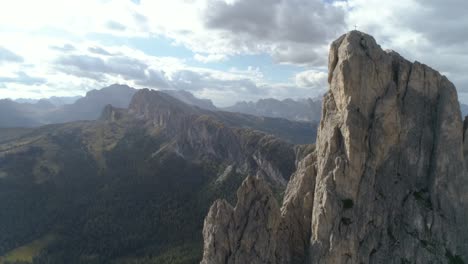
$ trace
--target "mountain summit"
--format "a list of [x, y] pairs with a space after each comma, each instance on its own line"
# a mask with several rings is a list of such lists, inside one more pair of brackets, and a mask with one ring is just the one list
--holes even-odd
[[[233, 213], [226, 204], [215, 202], [205, 220], [204, 235], [205, 242], [203, 263], [245, 263], [246, 258], [251, 263], [463, 263], [468, 260], [467, 204], [468, 177], [463, 156], [464, 130], [455, 87], [448, 79], [429, 67], [418, 62], [411, 63], [393, 51], [384, 51], [371, 36], [358, 31], [351, 31], [332, 43], [329, 56], [329, 90], [324, 98], [322, 119], [319, 128], [315, 153], [304, 160], [289, 183], [281, 210], [274, 205], [259, 209], [255, 204], [270, 200], [270, 194], [263, 189], [267, 183], [259, 179], [254, 181], [256, 188], [249, 188], [258, 195], [242, 191], [251, 179], [246, 180], [238, 194], [238, 203]], [[241, 225], [237, 225], [236, 215], [253, 215], [261, 212], [264, 218], [249, 218]], [[247, 197], [258, 197], [247, 204], [241, 202]]]

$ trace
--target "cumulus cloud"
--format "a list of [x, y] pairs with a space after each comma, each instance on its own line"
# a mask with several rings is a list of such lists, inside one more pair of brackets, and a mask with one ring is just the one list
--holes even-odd
[[3, 84], [8, 83], [14, 83], [26, 85], [39, 85], [47, 83], [46, 79], [40, 77], [36, 77], [30, 76], [26, 73], [21, 71], [16, 73], [16, 76], [12, 77], [0, 77], [0, 84], [3, 83]]
[[324, 48], [332, 38], [336, 37], [338, 33], [343, 31], [345, 13], [342, 9], [331, 4], [320, 0], [239, 0], [232, 2], [210, 0], [202, 15], [204, 19], [204, 25], [209, 29], [215, 29], [227, 33], [222, 36], [227, 37], [228, 43], [239, 50], [246, 49], [251, 52], [269, 52], [277, 62], [317, 65], [323, 63], [322, 59]]
[[458, 43], [462, 43], [466, 44], [468, 41], [468, 35], [466, 32], [466, 28], [468, 24], [468, 18], [466, 15], [466, 11], [468, 8], [468, 2], [461, 0], [449, 0], [445, 1], [431, 0], [415, 0], [415, 4], [418, 8], [411, 12], [413, 16], [406, 16], [402, 22], [405, 22], [409, 27], [422, 34], [433, 43], [440, 45], [450, 45]]
[[178, 0], [171, 1], [149, 0], [142, 0], [140, 4], [142, 12], [147, 16], [151, 31], [164, 35], [187, 47], [197, 53], [212, 54], [223, 54], [229, 56], [240, 54], [271, 54], [276, 62], [306, 65], [316, 65], [324, 62], [319, 56], [326, 56], [326, 48], [329, 42], [345, 30], [345, 10], [330, 1], [314, 0], [237, 0], [233, 1], [211, 0], [194, 0], [190, 1]]
[[88, 50], [89, 52], [100, 55], [110, 56], [115, 55], [111, 53], [105, 49], [101, 47], [89, 47]]
[[[425, 63], [447, 75], [455, 84], [460, 92], [468, 92], [468, 80], [464, 77], [468, 71], [468, 55], [465, 51], [468, 43], [468, 35], [465, 28], [468, 24], [468, 17], [464, 14], [468, 6], [468, 2], [461, 0], [438, 1], [434, 0], [383, 1], [373, 0], [349, 0], [343, 6], [347, 11], [347, 21], [348, 25], [357, 24], [359, 30], [372, 34], [383, 47], [395, 50], [411, 60], [417, 60]], [[382, 12], [375, 12], [375, 10], [386, 10]]]
[[112, 30], [120, 31], [124, 31], [126, 28], [126, 26], [118, 22], [114, 21], [109, 21], [106, 23], [106, 27]]
[[223, 54], [214, 54], [202, 55], [197, 53], [197, 54], [194, 55], [194, 59], [203, 63], [219, 62], [227, 59], [227, 56]]
[[0, 46], [0, 63], [11, 62], [15, 63], [22, 62], [25, 60], [20, 56], [5, 48]]
[[61, 46], [57, 46], [51, 45], [53, 46], [49, 46], [50, 49], [59, 51], [64, 52], [69, 52], [74, 51], [76, 50], [75, 46], [72, 45], [72, 44], [66, 43], [68, 44], [59, 45]]
[[342, 30], [344, 23], [344, 14], [343, 10], [321, 0], [240, 0], [229, 3], [224, 1], [210, 0], [203, 14], [205, 18], [205, 25], [209, 28], [214, 28], [229, 31], [233, 33], [247, 35], [251, 40], [278, 41], [285, 41], [295, 43], [318, 44], [324, 44], [329, 39], [335, 35], [334, 31], [338, 30]]
[[[108, 59], [104, 59], [100, 57], [87, 55], [69, 55], [60, 57], [57, 61], [60, 69], [68, 73], [75, 72], [83, 72], [81, 76], [86, 77], [86, 74], [90, 73], [113, 74], [122, 76], [125, 80], [137, 79], [141, 79], [145, 77], [145, 71], [148, 67], [145, 63], [133, 58], [122, 56], [112, 57]], [[66, 71], [71, 68], [74, 71]]]
[[190, 70], [181, 70], [172, 75], [171, 78], [172, 85], [178, 89], [193, 91], [207, 90], [226, 91], [235, 91], [239, 94], [246, 93], [250, 95], [254, 94], [258, 94], [260, 90], [257, 86], [252, 80], [238, 76], [231, 78], [227, 76], [222, 77], [211, 72], [197, 72]]
[[165, 88], [169, 86], [164, 72], [159, 70], [154, 69], [143, 60], [122, 55], [114, 55], [101, 48], [97, 48], [95, 49], [91, 49], [90, 52], [100, 54], [104, 53], [106, 56], [102, 57], [91, 55], [68, 55], [59, 57], [56, 62], [57, 64], [57, 69], [67, 74], [96, 80], [97, 81], [116, 80], [112, 77], [120, 78], [126, 81], [130, 81], [141, 86], [156, 88]]
[[[16, 0], [0, 9], [0, 25], [14, 30], [0, 31], [0, 42], [6, 48], [0, 48], [0, 70], [4, 79], [0, 86], [4, 86], [7, 81], [13, 95], [28, 83], [36, 83], [35, 88], [47, 93], [71, 92], [63, 87], [74, 87], [72, 91], [79, 92], [117, 82], [123, 82], [138, 86], [179, 88], [191, 90], [201, 97], [213, 97], [218, 104], [227, 104], [229, 100], [246, 99], [255, 100], [261, 97], [277, 97], [312, 96], [327, 86], [324, 79], [329, 42], [357, 24], [359, 30], [372, 34], [383, 47], [396, 50], [409, 59], [421, 61], [444, 73], [456, 84], [464, 98], [468, 98], [468, 55], [465, 51], [468, 43], [468, 36], [465, 32], [468, 19], [464, 12], [468, 6], [468, 2], [461, 0], [438, 1], [434, 0], [381, 1], [377, 0], [352, 0], [340, 1], [318, 0], [144, 0], [137, 1], [119, 0], [88, 0], [69, 2], [58, 0], [30, 1], [26, 0]], [[169, 39], [174, 45], [188, 48], [190, 58], [157, 57], [114, 43], [112, 38], [123, 38], [118, 43], [131, 42], [133, 37], [143, 39], [149, 36]], [[264, 61], [250, 69], [232, 69], [225, 71], [210, 69], [210, 63], [217, 62], [229, 69], [231, 62], [237, 60], [237, 55], [266, 54], [269, 62], [294, 65], [288, 76], [281, 76], [282, 80], [271, 81], [274, 65], [261, 65]], [[206, 64], [202, 69], [190, 65], [194, 60]], [[41, 34], [48, 34], [48, 38], [40, 39]], [[46, 10], [42, 6], [55, 6]]]
[[153, 69], [148, 69], [145, 73], [145, 78], [136, 81], [135, 83], [140, 86], [149, 87], [161, 89], [170, 87], [170, 85], [167, 79], [166, 78], [165, 73], [162, 71], [157, 70]]
[[304, 71], [297, 74], [296, 74], [295, 78], [295, 82], [298, 87], [309, 88], [313, 88], [323, 90], [327, 87], [327, 73], [321, 71], [311, 70], [307, 70], [309, 71]]

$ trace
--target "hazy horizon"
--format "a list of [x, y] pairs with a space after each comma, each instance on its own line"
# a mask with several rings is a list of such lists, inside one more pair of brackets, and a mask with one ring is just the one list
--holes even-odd
[[[414, 0], [402, 2], [390, 2], [353, 0], [345, 1], [228, 0], [167, 1], [129, 0], [95, 1], [87, 0], [73, 3], [51, 0], [36, 2], [21, 0], [2, 5], [0, 12], [0, 98], [35, 98], [83, 95], [88, 91], [117, 83], [125, 83], [135, 88], [184, 89], [199, 97], [212, 99], [215, 104], [225, 106], [241, 100], [250, 101], [271, 97], [276, 99], [312, 97], [322, 94], [327, 90], [327, 53], [330, 42], [345, 32], [355, 29], [371, 34], [386, 48], [399, 51], [406, 58], [425, 62], [446, 75], [457, 86], [461, 102], [468, 102], [468, 79], [464, 73], [468, 71], [468, 60], [463, 52], [468, 36], [461, 33], [467, 17], [462, 15], [464, 2], [456, 1], [458, 5], [448, 5], [443, 2]], [[375, 13], [376, 8], [384, 11]]]

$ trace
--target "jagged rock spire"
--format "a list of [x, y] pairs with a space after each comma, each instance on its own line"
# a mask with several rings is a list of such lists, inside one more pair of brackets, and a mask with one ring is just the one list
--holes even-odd
[[462, 124], [456, 90], [451, 82], [434, 70], [418, 62], [410, 63], [395, 52], [382, 50], [373, 37], [357, 31], [353, 31], [337, 39], [331, 46], [329, 58], [329, 76], [330, 90], [324, 97], [323, 113], [317, 140], [318, 171], [312, 221], [312, 263], [382, 263], [396, 257], [395, 262], [414, 263], [446, 262], [448, 254], [455, 256], [462, 254], [466, 233], [461, 232], [466, 206], [467, 176], [464, 170]]
[[[303, 164], [292, 178], [286, 191], [293, 196], [284, 200], [279, 228], [269, 238], [277, 236], [278, 242], [269, 244], [275, 246], [276, 258], [269, 263], [324, 263], [461, 263], [468, 260], [467, 206], [468, 200], [468, 177], [463, 151], [465, 127], [463, 126], [455, 87], [448, 79], [429, 67], [418, 62], [411, 63], [392, 51], [384, 51], [371, 36], [358, 31], [351, 31], [332, 43], [329, 58], [329, 79], [330, 89], [324, 97], [322, 118], [319, 129], [313, 165], [304, 170]], [[210, 212], [208, 219], [211, 224], [221, 221]], [[297, 230], [310, 237], [310, 241], [303, 239]], [[240, 263], [221, 260], [207, 263]], [[224, 247], [221, 242], [210, 248]], [[303, 228], [310, 222], [311, 229]], [[299, 180], [306, 176], [309, 180]], [[239, 254], [235, 249], [231, 254]]]

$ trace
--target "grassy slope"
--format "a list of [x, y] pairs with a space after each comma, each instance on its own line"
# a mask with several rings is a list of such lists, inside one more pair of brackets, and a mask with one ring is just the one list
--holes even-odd
[[39, 255], [40, 252], [45, 248], [53, 241], [55, 240], [55, 235], [48, 235], [12, 250], [4, 255], [5, 256], [0, 256], [0, 264], [4, 264], [10, 262], [32, 262], [33, 258]]

